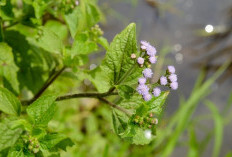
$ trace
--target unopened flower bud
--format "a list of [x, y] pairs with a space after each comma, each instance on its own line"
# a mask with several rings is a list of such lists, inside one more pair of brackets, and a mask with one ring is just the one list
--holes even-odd
[[131, 54], [131, 58], [134, 59], [136, 58], [136, 54], [132, 53], [134, 54]]

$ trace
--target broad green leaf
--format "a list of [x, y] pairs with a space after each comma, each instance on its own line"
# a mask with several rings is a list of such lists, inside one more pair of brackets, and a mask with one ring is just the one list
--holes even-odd
[[100, 12], [96, 5], [90, 4], [92, 3], [87, 3], [86, 6], [86, 21], [88, 26], [91, 27], [93, 26], [100, 21], [101, 17]]
[[131, 54], [137, 52], [136, 30], [136, 24], [132, 23], [123, 30], [120, 34], [116, 35], [111, 44], [110, 45], [109, 49], [106, 54], [106, 56], [103, 62], [102, 67], [103, 70], [107, 75], [112, 85], [117, 85], [123, 83], [121, 82], [126, 82], [133, 81], [133, 83], [137, 82], [138, 81], [134, 79], [142, 74], [141, 73], [140, 70], [136, 71], [135, 70], [136, 66], [135, 65], [135, 61], [131, 58]]
[[112, 86], [111, 86], [110, 82], [106, 81], [108, 80], [107, 76], [101, 67], [102, 66], [98, 66], [98, 67], [94, 69], [89, 72], [86, 73], [86, 78], [87, 76], [89, 80], [92, 81], [92, 82], [99, 92], [105, 92], [109, 90]]
[[0, 136], [1, 134], [0, 139], [0, 152], [5, 149], [13, 146], [19, 137], [22, 132], [23, 131], [19, 128], [12, 129], [10, 125], [8, 123], [4, 122], [5, 123], [0, 123]]
[[18, 68], [15, 63], [14, 61], [14, 57], [12, 52], [12, 48], [7, 45], [7, 44], [2, 42], [1, 44], [0, 42], [0, 57], [1, 55], [0, 62], [0, 76], [4, 77], [3, 78], [3, 82], [5, 87], [12, 91], [12, 92], [17, 93], [19, 92], [19, 83], [17, 79], [17, 76]]
[[79, 32], [84, 28], [85, 22], [85, 15], [82, 10], [81, 7], [77, 7], [71, 12], [69, 12], [64, 15], [64, 18], [68, 26], [72, 37], [74, 38], [77, 33], [78, 32]]
[[121, 85], [117, 86], [117, 88], [119, 96], [125, 99], [129, 99], [134, 95], [135, 91], [133, 88], [127, 85]]
[[79, 33], [89, 29], [90, 28], [99, 22], [101, 18], [101, 14], [100, 10], [96, 6], [94, 1], [90, 1], [85, 0], [81, 1], [80, 5], [76, 7], [72, 11], [65, 13], [64, 18], [68, 26], [72, 37], [75, 38], [75, 36]]
[[76, 36], [72, 47], [71, 54], [72, 57], [78, 55], [84, 54], [86, 55], [97, 50], [98, 48], [97, 44], [93, 42], [88, 40], [89, 36], [87, 33], [81, 33]]
[[62, 54], [63, 48], [64, 46], [60, 38], [59, 37], [59, 36], [49, 29], [45, 27], [40, 27], [38, 31], [38, 38], [34, 40], [33, 44], [38, 46], [49, 52], [58, 54]]
[[[136, 27], [134, 23], [132, 23], [123, 30], [120, 34], [116, 35], [111, 44], [106, 54], [106, 56], [102, 64], [99, 69], [101, 69], [99, 74], [98, 72], [98, 74], [94, 76], [93, 81], [99, 82], [101, 79], [101, 82], [106, 82], [112, 86], [119, 85], [119, 84], [130, 85], [137, 83], [137, 79], [140, 75], [141, 77], [142, 68], [141, 68], [137, 65], [135, 60], [131, 59], [131, 54], [134, 53], [138, 55], [137, 49], [136, 32]], [[98, 85], [97, 90], [98, 88], [100, 91], [104, 91], [103, 90], [100, 84], [96, 84]]]
[[51, 31], [55, 33], [59, 38], [63, 40], [67, 38], [68, 34], [68, 30], [67, 26], [57, 21], [53, 20], [50, 20], [46, 22], [45, 27], [49, 29]]
[[21, 104], [20, 102], [11, 92], [4, 88], [0, 87], [0, 110], [8, 114], [15, 115], [20, 115], [21, 109]]
[[46, 77], [46, 71], [50, 72], [55, 66], [56, 64], [54, 57], [49, 53], [41, 48], [39, 48], [30, 44], [24, 35], [17, 31], [9, 30], [11, 31], [5, 31], [5, 42], [7, 42], [12, 48], [14, 56], [18, 60], [15, 60], [18, 67], [20, 68], [18, 72], [18, 78], [20, 85], [20, 89], [24, 88], [25, 87], [35, 93], [41, 88], [44, 83], [45, 78], [49, 76]]
[[52, 119], [55, 112], [56, 107], [55, 102], [56, 96], [54, 95], [44, 95], [46, 96], [42, 96], [33, 103], [27, 108], [27, 111], [28, 115], [32, 121], [32, 122], [34, 125], [43, 126], [47, 126], [48, 122]]

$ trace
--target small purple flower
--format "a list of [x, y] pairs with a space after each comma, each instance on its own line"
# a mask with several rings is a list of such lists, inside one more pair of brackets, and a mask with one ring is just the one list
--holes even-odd
[[146, 49], [149, 45], [150, 47], [150, 43], [146, 41], [143, 40], [139, 43], [141, 43], [141, 45], [146, 47]]
[[170, 85], [171, 89], [176, 90], [178, 89], [178, 82], [174, 82], [170, 83]]
[[136, 89], [139, 94], [141, 95], [145, 95], [149, 93], [149, 87], [147, 85], [141, 84], [136, 88], [138, 89]]
[[137, 59], [138, 64], [142, 65], [144, 62], [144, 58], [140, 57]]
[[157, 51], [156, 52], [156, 48], [150, 45], [149, 45], [146, 50], [147, 50], [147, 55], [151, 56], [149, 57], [155, 56]]
[[77, 6], [79, 5], [79, 1], [77, 0], [75, 2], [76, 7]]
[[155, 56], [151, 56], [150, 58], [149, 56], [149, 60], [151, 64], [155, 64], [157, 62], [157, 58]]
[[146, 78], [142, 77], [138, 79], [139, 84], [142, 85], [146, 83]]
[[145, 78], [151, 78], [153, 74], [152, 70], [149, 68], [147, 68], [142, 71], [144, 72], [142, 72]]
[[168, 72], [172, 74], [176, 73], [175, 72], [175, 67], [170, 65], [169, 67], [168, 65]]
[[147, 101], [151, 100], [152, 96], [152, 95], [148, 93], [144, 95], [143, 94], [143, 98], [146, 102]]
[[177, 75], [176, 74], [172, 74], [168, 77], [171, 82], [177, 82]]
[[165, 84], [166, 86], [168, 82], [166, 77], [165, 76], [161, 76], [160, 79], [160, 84], [165, 86]]
[[156, 98], [157, 97], [161, 94], [161, 92], [160, 88], [157, 87], [153, 89], [153, 94]]

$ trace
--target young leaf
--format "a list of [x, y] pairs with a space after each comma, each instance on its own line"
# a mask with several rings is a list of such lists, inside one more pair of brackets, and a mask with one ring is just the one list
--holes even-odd
[[52, 95], [44, 95], [46, 96], [42, 96], [38, 99], [32, 104], [27, 108], [27, 111], [28, 115], [32, 121], [32, 122], [34, 125], [43, 126], [47, 126], [48, 122], [52, 119], [55, 112], [56, 107], [55, 102], [56, 96]]
[[0, 150], [1, 151], [5, 149], [13, 146], [19, 137], [22, 132], [23, 131], [19, 128], [11, 129], [11, 128], [8, 123], [4, 122], [6, 123], [0, 123]]
[[14, 58], [11, 47], [10, 47], [5, 43], [0, 43], [0, 57], [1, 55], [0, 62], [0, 76], [2, 76], [4, 81], [3, 82], [5, 87], [14, 92], [14, 93], [18, 93], [19, 91], [19, 83], [17, 79], [17, 75], [18, 67], [15, 65]]
[[20, 102], [11, 92], [4, 88], [0, 87], [0, 110], [8, 114], [13, 115], [18, 115], [19, 117], [21, 110], [21, 104]]

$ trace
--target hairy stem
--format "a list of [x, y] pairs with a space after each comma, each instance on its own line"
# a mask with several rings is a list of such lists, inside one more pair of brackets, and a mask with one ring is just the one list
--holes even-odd
[[44, 85], [39, 91], [33, 98], [34, 99], [30, 100], [29, 104], [32, 103], [41, 96], [48, 87], [59, 77], [57, 76], [61, 76], [59, 75], [64, 71], [66, 67], [63, 67], [63, 68], [59, 70], [56, 74], [49, 78], [48, 79]]

